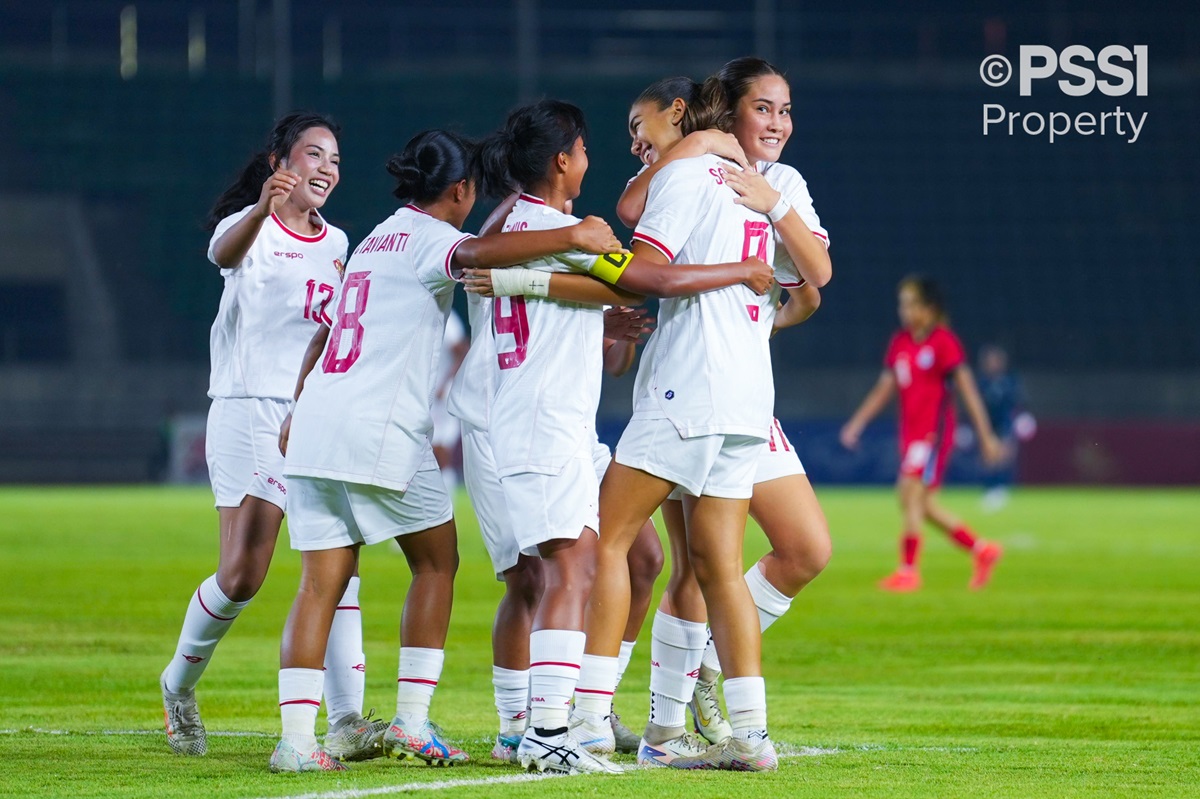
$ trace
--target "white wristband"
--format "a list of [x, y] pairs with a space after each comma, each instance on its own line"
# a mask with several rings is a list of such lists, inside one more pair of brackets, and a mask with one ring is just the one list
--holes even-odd
[[782, 219], [792, 207], [785, 197], [781, 194], [777, 203], [767, 214], [772, 223], [776, 223]]
[[491, 270], [490, 274], [494, 296], [509, 296], [520, 295], [536, 297], [547, 297], [551, 273], [542, 271], [522, 268], [499, 268]]

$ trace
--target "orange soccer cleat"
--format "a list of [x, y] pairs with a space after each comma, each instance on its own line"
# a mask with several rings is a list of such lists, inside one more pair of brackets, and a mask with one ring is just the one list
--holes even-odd
[[907, 569], [901, 568], [879, 582], [879, 586], [882, 590], [900, 593], [916, 591], [921, 587], [921, 579], [919, 573], [914, 569]]
[[972, 590], [980, 590], [989, 582], [993, 568], [1003, 554], [1002, 546], [993, 542], [987, 542], [974, 554], [974, 572], [968, 587]]

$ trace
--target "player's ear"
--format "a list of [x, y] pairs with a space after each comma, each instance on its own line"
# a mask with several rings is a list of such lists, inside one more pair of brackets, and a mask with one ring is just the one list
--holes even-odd
[[682, 122], [686, 109], [686, 104], [682, 98], [676, 98], [672, 101], [670, 121], [672, 125], [678, 125]]
[[559, 152], [556, 158], [556, 167], [560, 173], [565, 173], [567, 170], [569, 154], [564, 152]]

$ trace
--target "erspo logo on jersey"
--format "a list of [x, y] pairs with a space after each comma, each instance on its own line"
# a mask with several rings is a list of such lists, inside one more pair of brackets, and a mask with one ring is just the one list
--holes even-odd
[[[1086, 97], [1096, 92], [1108, 97], [1146, 97], [1148, 93], [1148, 45], [1127, 46], [1113, 44], [1104, 47], [1097, 52], [1084, 45], [1072, 45], [1059, 50], [1043, 45], [1021, 45], [1017, 68], [1003, 55], [995, 54], [984, 57], [979, 68], [980, 79], [988, 86], [995, 88], [1008, 84], [1017, 75], [1020, 97], [1033, 97], [1036, 83], [1062, 75], [1054, 84], [1061, 94], [1071, 97]], [[1132, 145], [1139, 139], [1149, 113], [1124, 110], [1119, 104], [1112, 110], [1070, 112], [1062, 111], [1028, 111], [1010, 110], [1000, 103], [985, 103], [983, 107], [983, 135], [1010, 135], [1047, 136], [1050, 143], [1069, 136], [1119, 136]]]

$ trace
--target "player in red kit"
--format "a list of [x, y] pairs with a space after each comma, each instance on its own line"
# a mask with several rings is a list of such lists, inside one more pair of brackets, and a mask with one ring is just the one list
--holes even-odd
[[916, 590], [922, 585], [917, 564], [923, 524], [928, 521], [944, 531], [956, 543], [974, 554], [974, 571], [969, 587], [975, 591], [985, 586], [1002, 551], [1000, 545], [978, 538], [966, 525], [937, 502], [935, 492], [941, 484], [953, 444], [955, 424], [955, 391], [960, 395], [979, 438], [981, 454], [989, 464], [1001, 459], [1003, 448], [991, 426], [959, 339], [948, 327], [940, 290], [930, 278], [910, 275], [898, 284], [900, 329], [892, 338], [885, 359], [885, 371], [840, 433], [845, 447], [854, 449], [866, 424], [883, 410], [897, 391], [899, 395], [899, 434], [901, 463], [897, 484], [904, 524], [899, 569], [879, 583], [884, 590], [903, 592]]

